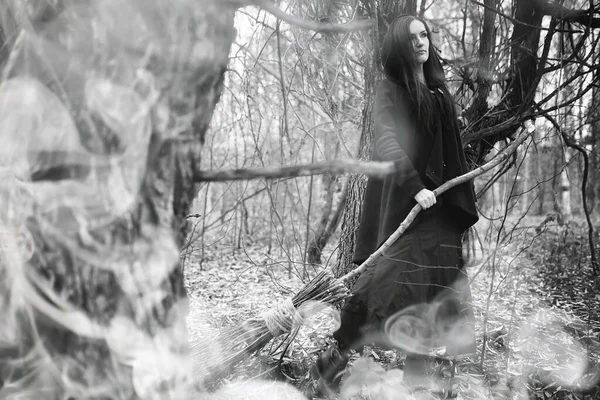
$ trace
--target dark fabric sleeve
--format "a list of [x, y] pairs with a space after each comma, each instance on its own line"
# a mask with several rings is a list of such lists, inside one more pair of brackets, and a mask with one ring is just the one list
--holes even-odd
[[393, 100], [393, 88], [389, 82], [383, 81], [378, 85], [375, 95], [374, 110], [375, 138], [374, 136], [374, 159], [381, 161], [391, 161], [395, 162], [398, 169], [395, 177], [395, 181], [398, 185], [403, 187], [412, 198], [425, 186], [421, 180], [419, 174], [413, 165], [410, 159], [399, 143], [397, 136], [404, 134], [409, 135], [410, 124], [406, 123], [402, 126], [398, 126], [397, 121], [408, 120], [401, 115], [406, 109], [398, 109]]
[[381, 206], [383, 186], [383, 180], [375, 177], [369, 177], [368, 179], [363, 201], [359, 226], [357, 233], [353, 257], [353, 263], [361, 265], [377, 248], [379, 237], [380, 222], [382, 218], [381, 212], [382, 212]]

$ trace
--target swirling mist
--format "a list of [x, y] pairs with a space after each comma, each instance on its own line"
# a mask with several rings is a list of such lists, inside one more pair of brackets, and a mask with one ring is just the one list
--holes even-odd
[[[179, 263], [179, 253], [173, 211], [179, 209], [174, 194], [173, 164], [194, 161], [217, 100], [233, 33], [233, 9], [218, 1], [64, 0], [7, 0], [0, 11], [4, 55], [0, 83], [0, 202], [0, 326], [0, 398], [119, 398], [164, 399], [193, 397], [193, 378], [185, 320], [188, 308]], [[186, 145], [185, 157], [179, 154], [180, 143]]]

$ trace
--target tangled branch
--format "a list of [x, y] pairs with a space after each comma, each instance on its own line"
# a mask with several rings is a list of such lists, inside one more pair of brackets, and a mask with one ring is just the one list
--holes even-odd
[[370, 20], [362, 20], [352, 21], [344, 24], [328, 23], [306, 20], [287, 13], [280, 9], [271, 0], [252, 0], [248, 1], [232, 0], [227, 0], [231, 3], [237, 6], [255, 5], [271, 14], [278, 19], [296, 27], [320, 33], [344, 33], [369, 29], [373, 26], [374, 22]]

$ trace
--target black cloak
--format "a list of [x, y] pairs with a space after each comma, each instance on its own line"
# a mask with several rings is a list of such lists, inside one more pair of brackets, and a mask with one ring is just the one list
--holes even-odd
[[[416, 203], [414, 196], [423, 188], [434, 189], [446, 181], [468, 172], [462, 145], [456, 113], [453, 100], [445, 88], [423, 88], [435, 97], [436, 110], [429, 121], [419, 121], [406, 89], [384, 78], [377, 86], [373, 111], [375, 127], [372, 156], [373, 161], [394, 161], [399, 169], [396, 173], [383, 178], [369, 178], [366, 190], [353, 260], [357, 264], [363, 263], [399, 226]], [[478, 219], [472, 182], [467, 182], [451, 189], [438, 198], [438, 204], [451, 215], [458, 229], [463, 232], [475, 223]], [[419, 215], [414, 223], [418, 223]]]
[[[474, 325], [470, 291], [461, 252], [461, 234], [478, 220], [472, 183], [468, 182], [457, 186], [444, 193], [434, 206], [421, 212], [402, 237], [393, 244], [376, 264], [370, 266], [362, 273], [352, 289], [353, 294], [346, 302], [342, 310], [340, 328], [333, 334], [341, 347], [359, 346], [365, 342], [376, 342], [402, 348], [409, 352], [419, 352], [444, 345], [448, 354], [469, 354], [475, 350]], [[370, 178], [367, 185], [353, 261], [361, 264], [396, 230], [416, 203], [413, 196], [423, 188], [434, 189], [446, 181], [467, 172], [454, 104], [445, 87], [423, 87], [434, 108], [430, 119], [423, 121], [415, 110], [406, 90], [385, 79], [377, 87], [374, 107], [375, 133], [372, 159], [379, 161], [394, 161], [399, 168], [398, 172], [383, 178]], [[407, 325], [401, 320], [405, 317], [412, 321], [419, 319], [427, 334], [407, 334], [398, 340], [398, 328]]]

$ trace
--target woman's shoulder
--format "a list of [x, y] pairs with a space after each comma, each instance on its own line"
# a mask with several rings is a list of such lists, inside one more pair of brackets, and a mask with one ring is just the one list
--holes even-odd
[[381, 90], [386, 90], [390, 91], [399, 90], [404, 90], [403, 86], [393, 81], [388, 78], [384, 77], [376, 84], [376, 89]]
[[375, 91], [377, 96], [388, 96], [398, 101], [403, 99], [408, 93], [405, 87], [387, 78], [382, 78], [376, 85], [376, 89]]

